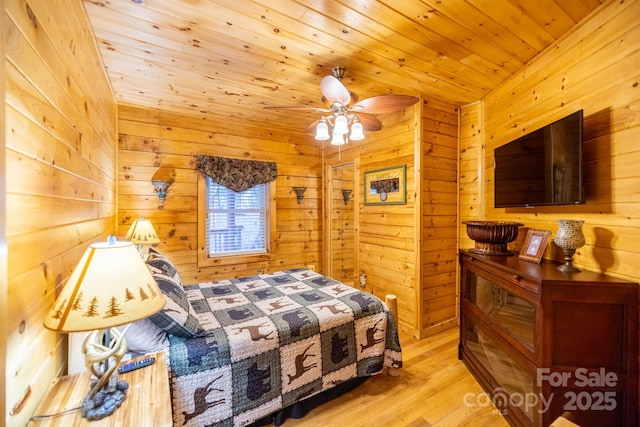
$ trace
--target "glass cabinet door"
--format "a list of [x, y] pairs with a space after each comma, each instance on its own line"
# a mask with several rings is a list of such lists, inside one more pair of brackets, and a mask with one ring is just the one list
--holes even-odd
[[492, 323], [499, 324], [503, 327], [512, 335], [534, 352], [535, 348], [534, 334], [535, 326], [536, 308], [534, 304], [510, 292], [503, 287], [467, 269], [466, 273], [467, 279], [466, 300], [476, 306], [490, 318]]
[[492, 391], [492, 401], [503, 415], [507, 415], [510, 406], [515, 406], [519, 408], [531, 424], [536, 425], [536, 413], [539, 406], [538, 393], [533, 376], [528, 373], [519, 363], [510, 356], [473, 322], [473, 320], [467, 317], [462, 326], [465, 330], [465, 339], [464, 346], [471, 352], [484, 368], [498, 384]]

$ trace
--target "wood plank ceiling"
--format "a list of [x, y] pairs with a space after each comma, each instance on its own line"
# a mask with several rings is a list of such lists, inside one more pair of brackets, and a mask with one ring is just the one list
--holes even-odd
[[443, 100], [462, 105], [479, 100], [601, 5], [601, 0], [225, 0], [85, 0], [85, 5], [118, 102], [179, 112], [199, 117], [220, 114], [232, 120], [253, 120], [283, 126], [304, 127], [318, 114], [264, 109], [274, 105], [323, 107], [319, 84], [334, 66], [345, 66], [348, 70], [343, 83], [361, 98], [392, 93], [424, 96], [427, 100]]

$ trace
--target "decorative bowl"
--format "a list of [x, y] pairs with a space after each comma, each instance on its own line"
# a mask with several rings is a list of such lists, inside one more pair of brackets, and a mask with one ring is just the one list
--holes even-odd
[[517, 222], [499, 221], [465, 221], [467, 234], [471, 239], [475, 241], [475, 248], [468, 250], [473, 253], [485, 255], [490, 255], [511, 256], [514, 252], [507, 250], [507, 244], [515, 240], [518, 235], [519, 227], [525, 225]]

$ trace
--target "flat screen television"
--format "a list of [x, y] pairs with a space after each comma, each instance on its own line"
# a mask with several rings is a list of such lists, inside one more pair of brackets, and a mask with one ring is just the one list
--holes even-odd
[[582, 157], [583, 111], [581, 110], [494, 149], [494, 175], [495, 207], [523, 207], [582, 204], [584, 200]]

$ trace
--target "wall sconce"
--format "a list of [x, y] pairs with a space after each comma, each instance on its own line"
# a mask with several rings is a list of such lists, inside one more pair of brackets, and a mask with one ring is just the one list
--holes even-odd
[[164, 180], [153, 180], [151, 181], [155, 189], [155, 191], [157, 194], [161, 205], [164, 204], [168, 188], [170, 187], [173, 182], [174, 181]]
[[298, 186], [300, 187], [293, 187], [294, 192], [295, 191], [297, 199], [297, 203], [302, 205], [302, 201], [304, 197], [304, 192], [306, 191], [306, 187], [302, 187]]
[[347, 205], [350, 198], [352, 191], [353, 190], [343, 189], [342, 192], [344, 203], [346, 205]]

